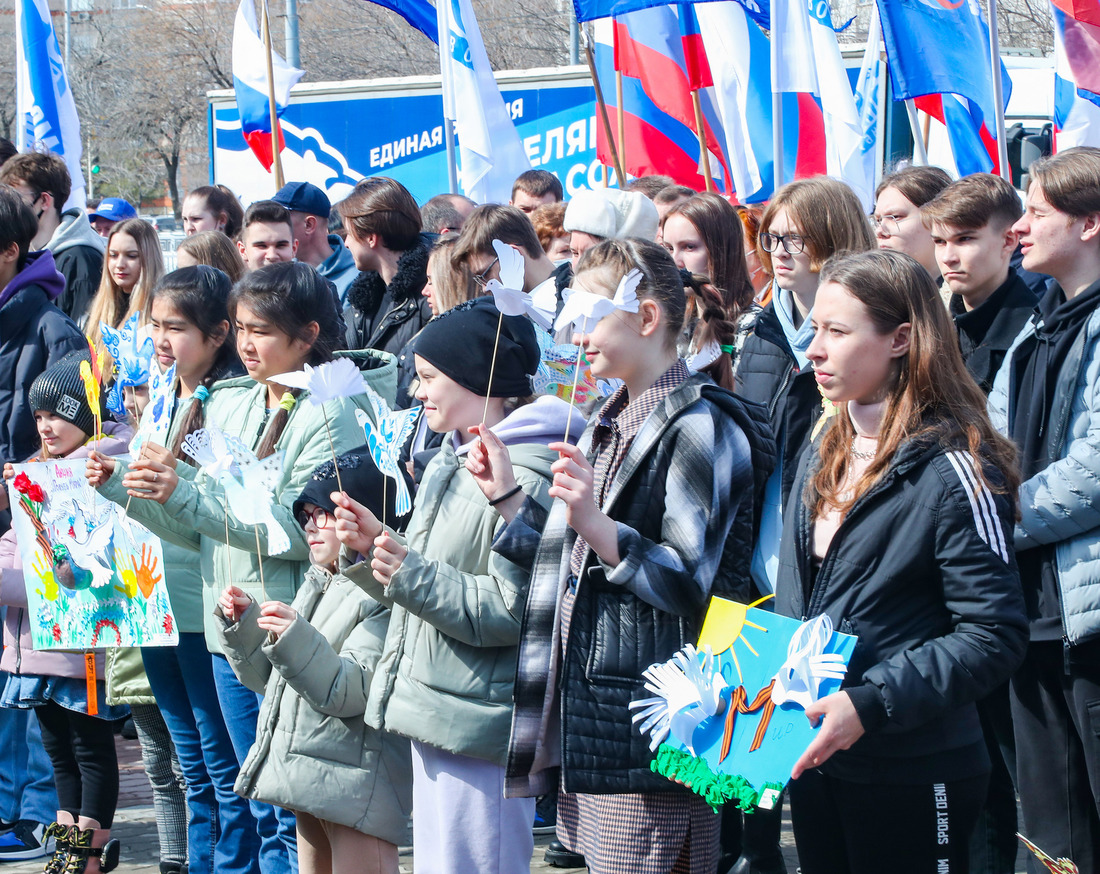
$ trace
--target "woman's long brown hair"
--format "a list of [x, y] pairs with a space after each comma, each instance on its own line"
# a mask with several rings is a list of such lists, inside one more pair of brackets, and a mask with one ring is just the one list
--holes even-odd
[[[817, 517], [824, 514], [830, 505], [844, 513], [887, 472], [899, 448], [908, 441], [921, 438], [950, 450], [968, 450], [986, 486], [1008, 495], [1014, 505], [1020, 479], [1015, 445], [996, 431], [986, 413], [986, 397], [965, 368], [953, 327], [935, 285], [924, 268], [907, 254], [882, 250], [832, 258], [822, 268], [821, 281], [838, 284], [865, 306], [878, 330], [885, 335], [905, 323], [912, 325], [909, 352], [898, 359], [895, 383], [889, 388], [874, 460], [850, 490], [849, 497], [841, 498], [849, 468], [850, 448], [855, 432], [844, 402], [820, 444], [821, 466], [806, 488], [805, 501]], [[991, 466], [1001, 473], [1002, 483], [990, 483], [984, 473]]]

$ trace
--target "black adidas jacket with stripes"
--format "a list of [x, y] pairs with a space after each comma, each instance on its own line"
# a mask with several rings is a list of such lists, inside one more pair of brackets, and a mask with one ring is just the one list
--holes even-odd
[[[802, 496], [820, 461], [817, 443], [806, 452], [799, 467], [785, 523], [776, 601], [778, 613], [805, 620], [827, 612], [836, 628], [859, 638], [843, 686], [854, 703], [866, 733], [847, 751], [838, 752], [821, 767], [829, 775], [856, 782], [901, 785], [958, 780], [988, 771], [989, 763], [974, 702], [1004, 683], [1022, 662], [1029, 633], [1012, 543], [1013, 508], [1006, 496], [994, 492], [977, 477], [974, 459], [964, 447], [952, 452], [926, 439], [902, 444], [886, 474], [856, 502], [838, 528], [815, 576], [812, 561], [812, 517]], [[988, 463], [984, 469], [987, 481], [997, 488], [1000, 473]]]

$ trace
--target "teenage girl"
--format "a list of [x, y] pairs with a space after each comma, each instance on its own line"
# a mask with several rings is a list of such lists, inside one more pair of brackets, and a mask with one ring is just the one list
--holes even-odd
[[[506, 789], [509, 794], [540, 794], [553, 788], [554, 766], [561, 764], [561, 793], [558, 800], [558, 837], [567, 848], [582, 854], [592, 871], [713, 874], [717, 864], [719, 819], [701, 798], [650, 772], [652, 753], [631, 722], [629, 701], [644, 696], [642, 672], [697, 639], [709, 595], [746, 583], [747, 567], [742, 563], [739, 581], [726, 574], [726, 554], [745, 553], [749, 544], [755, 442], [770, 443], [762, 419], [751, 421], [749, 409], [703, 374], [691, 374], [675, 350], [685, 308], [684, 286], [670, 254], [652, 242], [606, 241], [585, 251], [572, 287], [612, 298], [622, 278], [635, 269], [642, 272], [638, 313], [616, 311], [603, 318], [590, 333], [579, 336], [595, 377], [625, 381], [592, 418], [577, 447], [555, 442], [553, 507], [548, 514], [520, 492], [497, 504], [510, 522], [493, 546], [500, 555], [533, 570], [520, 647]], [[488, 429], [482, 429], [482, 441], [468, 466], [487, 494], [510, 494], [513, 482], [507, 451]]]
[[182, 210], [185, 234], [189, 236], [205, 231], [217, 231], [223, 233], [231, 240], [235, 240], [243, 225], [244, 211], [236, 195], [224, 185], [202, 186], [189, 192], [184, 200]]
[[182, 268], [206, 265], [219, 269], [228, 276], [231, 284], [235, 284], [244, 273], [244, 264], [238, 248], [224, 233], [217, 231], [202, 231], [185, 237], [177, 249], [177, 267]]
[[[167, 583], [179, 634], [179, 645], [174, 648], [159, 647], [142, 649], [146, 674], [176, 748], [187, 786], [189, 872], [248, 874], [258, 872], [259, 838], [248, 804], [232, 790], [239, 766], [218, 700], [213, 673], [213, 659], [205, 644], [201, 570], [195, 550], [165, 539], [163, 546]], [[204, 427], [206, 405], [217, 380], [237, 375], [241, 370], [226, 308], [231, 288], [227, 275], [209, 266], [180, 269], [166, 275], [153, 291], [150, 319], [157, 367], [176, 367], [176, 396], [167, 442], [171, 449], [146, 444], [145, 455], [173, 468], [178, 475], [195, 478], [193, 462], [181, 449], [184, 437]], [[105, 497], [125, 503], [124, 467], [96, 456], [88, 477]]]
[[[424, 470], [406, 537], [395, 536], [360, 504], [337, 495], [337, 532], [346, 546], [370, 558], [346, 570], [346, 575], [392, 611], [385, 647], [372, 683], [367, 710], [368, 724], [412, 739], [414, 848], [418, 869], [446, 874], [526, 874], [530, 871], [534, 798], [504, 798], [504, 764], [513, 707], [512, 691], [528, 577], [526, 571], [490, 550], [503, 521], [498, 507], [521, 487], [537, 503], [549, 505], [550, 466], [556, 455], [547, 445], [564, 437], [569, 405], [553, 397], [528, 398], [540, 356], [534, 325], [524, 317], [501, 317], [490, 300], [475, 300], [449, 310], [424, 327], [416, 347], [417, 391], [429, 428], [445, 435], [442, 447]], [[482, 427], [494, 427], [500, 441], [510, 446], [516, 469], [508, 491], [485, 496], [466, 468], [475, 433]]]
[[151, 225], [141, 219], [130, 219], [115, 224], [108, 239], [103, 271], [99, 287], [90, 305], [85, 330], [98, 352], [106, 351], [99, 325], [104, 324], [117, 329], [134, 313], [140, 313], [140, 323], [147, 322], [149, 302], [152, 290], [163, 273], [163, 262], [158, 235]]
[[[261, 531], [257, 547], [257, 528], [239, 519], [227, 502], [222, 484], [201, 473], [192, 474], [182, 465], [173, 466], [148, 455], [131, 463], [121, 482], [126, 491], [110, 497], [121, 504], [133, 496], [130, 513], [161, 537], [201, 552], [204, 627], [207, 645], [214, 654], [213, 671], [220, 704], [239, 765], [253, 742], [260, 698], [240, 683], [219, 650], [212, 612], [218, 595], [230, 582], [263, 598], [290, 601], [301, 582], [308, 562], [308, 544], [290, 509], [314, 468], [333, 453], [363, 443], [363, 433], [354, 416], [355, 401], [340, 398], [318, 406], [301, 403], [303, 392], [278, 385], [270, 377], [330, 360], [341, 333], [327, 284], [309, 265], [288, 261], [249, 273], [234, 288], [229, 300], [229, 315], [236, 332], [237, 352], [249, 375], [218, 382], [203, 405], [205, 422], [245, 442], [262, 459], [282, 450], [284, 459], [271, 507], [278, 528], [290, 539], [290, 548], [278, 554], [268, 554], [266, 531]], [[294, 854], [293, 816], [253, 802], [261, 837], [260, 870], [266, 874], [292, 870]], [[367, 353], [351, 353], [362, 367], [378, 364], [367, 379], [388, 379], [392, 398], [394, 364]]]
[[411, 805], [411, 773], [408, 740], [366, 727], [363, 719], [371, 680], [384, 644], [390, 612], [338, 571], [341, 545], [336, 533], [332, 493], [339, 489], [395, 524], [396, 488], [387, 489], [365, 446], [339, 458], [340, 480], [332, 460], [317, 468], [293, 508], [309, 542], [311, 566], [292, 606], [276, 601], [259, 604], [237, 587], [227, 587], [218, 602], [227, 624], [219, 630], [227, 656], [241, 680], [264, 695], [259, 734], [237, 784], [242, 795], [275, 803], [296, 811], [300, 874], [398, 874], [398, 844], [405, 842]]
[[931, 166], [908, 167], [890, 174], [883, 178], [876, 189], [873, 222], [879, 248], [906, 253], [916, 259], [937, 282], [941, 274], [935, 255], [935, 248], [930, 231], [922, 222], [920, 208], [932, 200], [951, 183], [951, 178], [942, 168]]
[[1009, 678], [1022, 661], [1029, 634], [1012, 539], [1019, 476], [1013, 445], [995, 431], [987, 416], [985, 397], [966, 371], [935, 285], [918, 261], [896, 252], [874, 252], [834, 259], [825, 266], [812, 317], [814, 337], [807, 351], [824, 395], [838, 407], [837, 415], [801, 462], [784, 531], [777, 611], [800, 620], [827, 614], [837, 629], [858, 636], [842, 689], [810, 705], [806, 715], [822, 729], [793, 768], [790, 792], [793, 823], [803, 874], [858, 874], [968, 870], [968, 837], [985, 799], [990, 766], [975, 703]]
[[[24, 575], [14, 528], [0, 538], [0, 603], [6, 605], [4, 652], [0, 667], [9, 674], [0, 702], [5, 707], [36, 708], [44, 746], [52, 763], [59, 804], [56, 822], [47, 827], [45, 837], [55, 837], [57, 851], [44, 870], [69, 874], [99, 872], [102, 852], [108, 841], [118, 798], [119, 782], [113, 722], [127, 715], [128, 708], [106, 703], [103, 653], [96, 654], [97, 714], [89, 714], [87, 680], [83, 654], [33, 650]], [[87, 458], [94, 436], [98, 453], [110, 455], [126, 454], [132, 433], [128, 427], [104, 420], [103, 435], [96, 436], [93, 413], [88, 404], [78, 367], [89, 355], [77, 351], [51, 366], [33, 382], [27, 395], [42, 443], [41, 453], [29, 461], [42, 461], [54, 458]], [[4, 469], [5, 479], [14, 475], [10, 463]]]
[[[662, 223], [663, 244], [679, 268], [693, 274], [705, 276], [719, 293], [716, 301], [713, 295], [702, 294], [688, 283], [688, 310], [685, 320], [690, 335], [685, 350], [688, 356], [699, 355], [714, 338], [700, 336], [703, 310], [716, 304], [724, 311], [726, 320], [737, 326], [733, 336], [725, 345], [730, 346], [731, 369], [735, 372], [742, 348], [761, 309], [753, 301], [754, 293], [746, 262], [744, 234], [737, 212], [724, 197], [712, 193], [700, 193], [680, 202], [667, 213]], [[727, 388], [733, 386], [717, 380]]]

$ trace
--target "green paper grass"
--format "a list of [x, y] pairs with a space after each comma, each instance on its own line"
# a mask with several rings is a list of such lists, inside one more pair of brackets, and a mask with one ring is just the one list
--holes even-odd
[[659, 748], [655, 759], [651, 764], [652, 771], [685, 786], [704, 799], [716, 813], [728, 802], [750, 815], [755, 809], [764, 791], [772, 788], [782, 792], [783, 784], [767, 782], [758, 790], [741, 775], [715, 774], [704, 759], [695, 757], [668, 744], [662, 744]]

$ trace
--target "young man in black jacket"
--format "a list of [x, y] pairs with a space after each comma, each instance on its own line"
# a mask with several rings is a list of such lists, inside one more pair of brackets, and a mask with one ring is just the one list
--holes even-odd
[[71, 192], [71, 178], [64, 159], [52, 153], [24, 152], [6, 161], [0, 171], [0, 183], [12, 186], [30, 208], [37, 221], [37, 228], [31, 244], [31, 250], [47, 249], [52, 253], [54, 264], [65, 280], [64, 288], [56, 300], [57, 305], [75, 321], [82, 322], [102, 277], [106, 240], [96, 233], [84, 209], [76, 207], [64, 209]]
[[1010, 265], [1017, 242], [1017, 233], [1011, 228], [1023, 212], [1017, 193], [1010, 183], [997, 176], [983, 173], [970, 175], [953, 183], [922, 208], [920, 217], [931, 233], [944, 284], [952, 293], [949, 305], [957, 331], [963, 358], [969, 372], [987, 394], [1009, 347], [1034, 310], [1038, 298]]
[[[1012, 227], [1024, 212], [1015, 189], [1001, 177], [983, 173], [970, 175], [952, 183], [921, 209], [921, 218], [931, 235], [944, 286], [952, 292], [949, 304], [966, 369], [987, 395], [1010, 346], [1034, 311], [1039, 298], [1010, 265], [1019, 237]], [[970, 841], [971, 874], [996, 874], [1014, 869], [1018, 845], [1015, 784], [1016, 754], [1007, 682], [977, 704], [992, 770], [984, 809]]]

